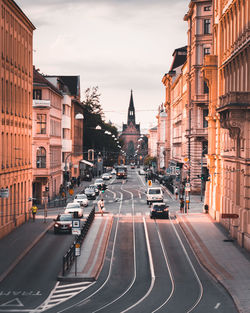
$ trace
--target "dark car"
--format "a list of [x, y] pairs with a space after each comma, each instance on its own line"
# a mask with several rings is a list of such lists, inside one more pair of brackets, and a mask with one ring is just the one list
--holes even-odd
[[88, 186], [85, 190], [85, 195], [86, 195], [88, 199], [95, 200], [96, 198], [96, 193], [94, 188], [89, 188]]
[[56, 234], [60, 232], [66, 232], [71, 233], [72, 225], [72, 221], [73, 217], [72, 214], [59, 214], [55, 220], [54, 218], [54, 233]]
[[97, 186], [95, 185], [90, 185], [87, 187], [94, 190], [96, 195], [100, 194], [99, 193], [99, 190]]
[[153, 204], [150, 210], [150, 218], [160, 218], [160, 217], [164, 218], [169, 219], [169, 205], [168, 207], [165, 203], [159, 202], [157, 202]]

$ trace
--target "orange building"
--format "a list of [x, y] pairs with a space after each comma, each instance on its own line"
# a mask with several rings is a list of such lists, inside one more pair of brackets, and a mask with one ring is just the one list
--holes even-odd
[[[204, 76], [209, 85], [208, 139], [209, 143], [207, 156], [210, 180], [207, 184], [206, 193], [206, 200], [209, 207], [209, 213], [228, 229], [232, 237], [237, 239], [240, 245], [250, 250], [250, 200], [249, 163], [250, 123], [250, 85], [249, 62], [249, 32], [250, 26], [249, 1], [243, 0], [220, 1], [216, 0], [214, 4], [214, 21], [213, 40], [214, 44], [212, 55], [206, 56], [203, 71]], [[224, 218], [222, 214], [235, 214], [240, 217], [234, 219]]]
[[34, 26], [14, 1], [8, 0], [0, 0], [1, 11], [0, 20], [0, 53], [1, 57], [0, 68], [0, 135], [0, 188], [8, 193], [1, 192], [0, 205], [1, 209], [0, 222], [0, 237], [4, 236], [14, 228], [24, 222], [29, 216], [28, 212], [31, 206], [29, 199], [32, 195], [32, 156], [31, 152], [32, 132], [32, 95], [33, 73], [32, 60], [33, 36]]
[[[187, 60], [187, 105], [188, 123], [186, 133], [188, 141], [188, 156], [190, 168], [189, 173], [191, 184], [191, 192], [196, 193], [200, 192], [201, 186], [201, 180], [197, 179], [198, 175], [201, 175], [201, 166], [204, 153], [207, 153], [208, 137], [208, 124], [206, 118], [208, 114], [208, 86], [202, 75], [201, 71], [204, 59], [205, 56], [211, 54], [212, 44], [213, 6], [211, 0], [192, 0], [189, 4], [189, 9], [183, 19], [188, 22], [188, 37]], [[202, 167], [203, 170], [206, 171], [206, 167]]]

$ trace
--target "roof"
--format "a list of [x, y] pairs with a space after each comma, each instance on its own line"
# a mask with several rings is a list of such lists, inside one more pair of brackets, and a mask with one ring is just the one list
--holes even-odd
[[62, 96], [62, 94], [58, 88], [57, 88], [44, 77], [44, 75], [43, 75], [37, 71], [33, 65], [33, 84], [36, 85], [43, 87], [46, 87], [51, 89], [57, 93], [58, 94]]
[[169, 72], [174, 71], [174, 69], [182, 65], [186, 62], [187, 56], [187, 46], [183, 46], [183, 47], [175, 49], [172, 55], [173, 57], [173, 61], [171, 66]]
[[71, 95], [75, 96], [80, 98], [80, 76], [78, 75], [76, 76], [58, 76], [68, 87]]

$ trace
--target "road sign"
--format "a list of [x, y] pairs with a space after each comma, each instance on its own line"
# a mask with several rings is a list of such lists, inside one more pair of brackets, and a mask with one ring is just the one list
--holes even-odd
[[74, 190], [73, 189], [69, 189], [69, 194], [72, 195], [74, 194]]
[[81, 249], [80, 243], [75, 243], [75, 256], [80, 256], [81, 254], [81, 250], [80, 247]]
[[148, 180], [148, 186], [151, 187], [152, 185], [152, 180]]
[[72, 234], [75, 235], [80, 235], [81, 233], [80, 224], [80, 220], [78, 219], [74, 219], [72, 222]]
[[229, 213], [222, 213], [221, 216], [221, 218], [230, 218], [235, 219], [240, 217], [238, 216], [240, 215], [236, 214], [231, 213], [233, 214]]
[[190, 167], [188, 163], [184, 163], [183, 168], [184, 170], [188, 170]]
[[188, 162], [190, 160], [187, 158], [188, 157], [184, 158], [184, 162]]

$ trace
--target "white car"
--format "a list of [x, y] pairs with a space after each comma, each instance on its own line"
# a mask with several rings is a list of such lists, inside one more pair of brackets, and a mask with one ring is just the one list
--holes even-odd
[[79, 217], [83, 217], [83, 210], [80, 205], [81, 204], [77, 203], [71, 202], [72, 203], [68, 203], [65, 209], [64, 213], [67, 214], [75, 214], [73, 213], [77, 212]]
[[113, 169], [112, 168], [111, 175], [116, 175], [116, 171], [117, 170]]
[[77, 194], [75, 197], [73, 202], [75, 203], [79, 203], [81, 205], [86, 207], [87, 205], [88, 207], [88, 200], [86, 195], [84, 194]]
[[104, 173], [102, 176], [102, 179], [105, 180], [109, 180], [110, 179], [110, 175], [108, 173]]
[[163, 202], [163, 192], [161, 187], [150, 187], [149, 189], [148, 187], [146, 194], [147, 204], [152, 204], [154, 202]]

